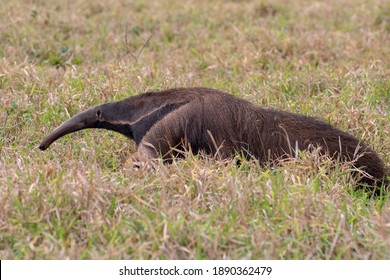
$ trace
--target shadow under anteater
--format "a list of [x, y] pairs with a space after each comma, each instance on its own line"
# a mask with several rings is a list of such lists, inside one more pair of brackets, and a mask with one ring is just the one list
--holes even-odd
[[372, 186], [379, 186], [388, 185], [387, 172], [384, 164], [375, 152], [356, 138], [326, 123], [314, 118], [282, 111], [262, 108], [223, 92], [217, 90], [204, 88], [179, 88], [156, 92], [148, 92], [116, 102], [104, 104], [94, 107], [75, 116], [61, 125], [45, 138], [39, 146], [41, 150], [47, 149], [52, 142], [69, 133], [88, 128], [101, 128], [115, 131], [135, 140], [139, 157], [145, 160], [162, 157], [168, 161], [178, 155], [177, 151], [184, 150], [190, 150], [195, 154], [201, 152], [212, 155], [216, 155], [221, 159], [230, 157], [236, 153], [241, 153], [247, 158], [256, 158], [262, 164], [288, 156], [293, 156], [297, 149], [306, 150], [312, 147], [320, 147], [322, 152], [344, 161], [352, 161], [354, 166], [362, 171], [358, 179], [360, 183]]

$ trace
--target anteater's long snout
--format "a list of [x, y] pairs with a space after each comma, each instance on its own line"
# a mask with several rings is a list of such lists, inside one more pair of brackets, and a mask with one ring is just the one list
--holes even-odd
[[70, 133], [78, 131], [84, 129], [93, 127], [97, 121], [96, 112], [95, 114], [96, 109], [92, 108], [75, 116], [64, 123], [57, 128], [51, 133], [40, 143], [39, 148], [42, 151], [47, 149], [53, 142], [62, 137]]

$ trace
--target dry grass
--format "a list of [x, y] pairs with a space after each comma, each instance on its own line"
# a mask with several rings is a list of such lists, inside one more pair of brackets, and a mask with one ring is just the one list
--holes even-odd
[[3, 0], [0, 4], [0, 203], [0, 259], [127, 259], [246, 259], [390, 259], [390, 209], [389, 194], [375, 199], [352, 189], [349, 165], [337, 165], [315, 154], [305, 154], [274, 169], [262, 169], [254, 162], [245, 162], [238, 168], [233, 162], [217, 162], [192, 156], [168, 166], [159, 165], [156, 171], [133, 171], [128, 159], [135, 150], [134, 144], [118, 134], [104, 131], [86, 131], [63, 138], [43, 154], [37, 148], [39, 141], [58, 124], [85, 108], [141, 92], [181, 86], [207, 86], [227, 91], [263, 106], [280, 108], [319, 117], [359, 137], [376, 149], [387, 164], [390, 160], [390, 7], [386, 0], [275, 1], [22, 1]]

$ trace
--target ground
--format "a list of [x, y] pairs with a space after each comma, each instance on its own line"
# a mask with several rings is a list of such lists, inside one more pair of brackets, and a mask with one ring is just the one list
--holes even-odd
[[314, 116], [354, 135], [373, 147], [388, 166], [390, 158], [390, 3], [384, 0], [272, 1], [173, 1], [117, 1], [1, 0], [0, 9], [0, 259], [390, 259], [390, 205], [388, 193], [375, 198], [355, 189], [350, 164], [337, 164], [315, 153], [304, 153], [276, 168], [262, 168], [255, 162], [245, 161], [238, 167], [234, 160], [223, 162], [191, 155], [170, 165], [159, 165], [156, 170], [134, 170], [129, 159], [135, 152], [134, 143], [121, 135], [109, 131], [87, 130], [64, 137], [42, 153], [38, 148], [39, 142], [54, 128], [75, 114], [90, 107], [143, 92], [182, 86], [200, 86], [220, 89], [262, 106]]

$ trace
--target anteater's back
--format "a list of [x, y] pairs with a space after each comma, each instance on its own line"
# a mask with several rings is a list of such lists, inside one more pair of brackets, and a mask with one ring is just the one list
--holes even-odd
[[302, 150], [311, 147], [321, 147], [321, 152], [335, 158], [339, 158], [344, 161], [352, 161], [353, 165], [365, 173], [360, 182], [376, 185], [386, 182], [387, 171], [383, 162], [373, 150], [357, 138], [334, 127], [329, 124], [311, 117], [275, 110], [262, 108], [228, 94], [213, 90], [205, 89], [194, 89], [195, 95], [202, 100], [194, 113], [202, 114], [204, 126], [201, 131], [209, 130], [213, 137], [215, 142], [222, 147], [221, 151], [227, 154], [235, 151], [243, 153], [250, 157], [254, 157], [263, 162], [281, 157], [294, 155], [296, 148]]

